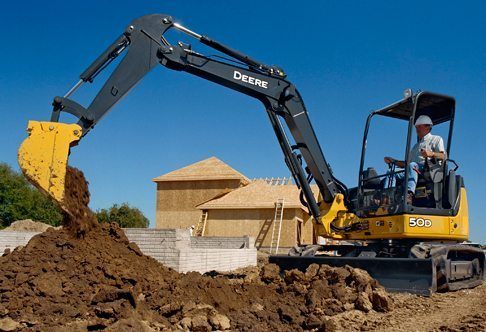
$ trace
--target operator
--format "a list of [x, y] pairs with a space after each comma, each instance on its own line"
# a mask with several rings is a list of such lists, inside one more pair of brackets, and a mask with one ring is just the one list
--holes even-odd
[[[440, 136], [431, 134], [433, 123], [430, 117], [425, 115], [421, 115], [416, 120], [415, 125], [418, 141], [412, 148], [410, 152], [410, 162], [406, 168], [408, 174], [407, 193], [407, 203], [411, 205], [415, 194], [416, 186], [419, 174], [423, 172], [425, 168], [426, 158], [434, 158], [437, 160], [445, 160], [446, 156], [443, 139]], [[385, 157], [384, 160], [387, 164], [394, 162], [397, 167], [405, 168], [405, 161], [400, 161], [390, 157]], [[395, 175], [397, 179], [405, 179], [405, 173], [400, 173]]]

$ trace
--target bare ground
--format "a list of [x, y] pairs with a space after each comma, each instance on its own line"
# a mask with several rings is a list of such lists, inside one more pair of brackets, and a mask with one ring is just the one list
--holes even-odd
[[[329, 323], [326, 327], [331, 331], [384, 331], [388, 332], [401, 331], [443, 331], [447, 332], [466, 331], [475, 332], [486, 331], [486, 282], [483, 285], [473, 289], [444, 293], [436, 293], [430, 297], [426, 297], [409, 294], [391, 294], [394, 304], [394, 309], [386, 314], [373, 311], [366, 313], [356, 310], [348, 311], [329, 318]], [[268, 254], [259, 253], [258, 260], [260, 267], [268, 262]]]
[[330, 318], [331, 330], [338, 331], [452, 331], [486, 331], [486, 283], [474, 289], [445, 293], [437, 293], [430, 297], [424, 297], [407, 294], [392, 294], [396, 306], [391, 312], [385, 313], [372, 312], [366, 313], [355, 311], [346, 312]]

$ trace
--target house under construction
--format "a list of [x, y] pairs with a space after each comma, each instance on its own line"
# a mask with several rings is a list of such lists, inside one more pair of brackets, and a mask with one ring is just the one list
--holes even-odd
[[298, 188], [289, 179], [273, 178], [251, 180], [216, 157], [212, 157], [152, 179], [157, 185], [156, 228], [192, 228], [195, 236], [241, 236], [248, 235], [255, 238], [256, 248], [275, 251], [279, 249], [284, 250], [299, 244], [311, 244], [315, 242], [312, 221], [305, 208], [300, 201]]

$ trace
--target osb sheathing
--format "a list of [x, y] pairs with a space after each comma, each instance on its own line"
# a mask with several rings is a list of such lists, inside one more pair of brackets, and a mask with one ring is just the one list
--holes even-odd
[[[275, 213], [275, 209], [216, 209], [208, 211], [208, 218], [204, 236], [241, 236], [248, 235], [255, 238], [258, 247], [265, 248], [270, 247], [272, 235], [273, 221]], [[284, 210], [279, 246], [289, 248], [298, 244], [297, 225], [299, 219], [303, 221], [301, 229], [301, 244], [312, 244], [313, 238], [313, 233], [312, 222], [301, 209], [289, 208]]]
[[[279, 199], [284, 199], [285, 210], [280, 243], [280, 247], [291, 247], [298, 243], [305, 244], [312, 244], [312, 224], [307, 216], [299, 199], [299, 189], [294, 185], [270, 185], [262, 181], [254, 181], [250, 183], [246, 177], [217, 158], [213, 157], [190, 165], [155, 178], [157, 185], [156, 228], [187, 228], [197, 224], [200, 219], [202, 210], [209, 211], [205, 236], [237, 236], [248, 235], [264, 241], [259, 243], [261, 247], [270, 246], [271, 238], [271, 226], [267, 233], [263, 235], [264, 226], [273, 220], [275, 211], [275, 202]], [[297, 218], [304, 220], [301, 229], [301, 236], [297, 236]]]
[[196, 208], [196, 206], [225, 193], [231, 190], [238, 188], [242, 185], [241, 180], [232, 180], [191, 181], [157, 182], [157, 189], [156, 216], [156, 228], [187, 228], [197, 223], [202, 212]]
[[241, 180], [243, 184], [247, 184], [251, 181], [248, 178], [219, 159], [215, 157], [210, 157], [210, 158], [203, 160], [165, 174], [153, 179], [154, 182], [173, 181], [187, 181], [210, 180]]
[[270, 185], [263, 181], [258, 180], [231, 192], [217, 199], [212, 200], [197, 207], [200, 209], [210, 210], [217, 209], [257, 209], [274, 208], [276, 200], [283, 199], [284, 201], [284, 206], [288, 208], [304, 208], [299, 198], [300, 191], [296, 185]]

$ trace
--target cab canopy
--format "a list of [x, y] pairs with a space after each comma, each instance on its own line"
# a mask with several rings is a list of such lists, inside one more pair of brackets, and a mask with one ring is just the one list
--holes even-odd
[[406, 90], [405, 94], [406, 94], [405, 98], [381, 109], [373, 112], [375, 114], [409, 121], [417, 118], [421, 115], [426, 115], [430, 117], [435, 125], [452, 120], [453, 120], [455, 111], [455, 99], [452, 97], [429, 92], [420, 92], [414, 95], [410, 92]]

